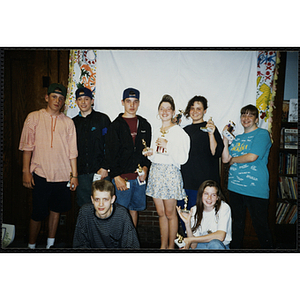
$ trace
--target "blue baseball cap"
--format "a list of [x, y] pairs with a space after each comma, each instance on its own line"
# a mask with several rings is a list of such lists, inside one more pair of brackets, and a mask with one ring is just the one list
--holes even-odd
[[128, 88], [126, 89], [125, 89], [123, 93], [123, 98], [121, 99], [125, 100], [127, 98], [133, 97], [138, 99], [139, 100], [140, 93], [137, 89], [133, 88]]
[[83, 96], [87, 96], [91, 98], [92, 100], [93, 96], [92, 91], [89, 89], [85, 87], [80, 87], [82, 88], [78, 88], [75, 93], [76, 97], [76, 101], [79, 97]]

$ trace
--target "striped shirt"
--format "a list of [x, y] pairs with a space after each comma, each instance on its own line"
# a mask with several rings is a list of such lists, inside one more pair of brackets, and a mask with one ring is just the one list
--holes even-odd
[[92, 203], [82, 206], [79, 212], [73, 240], [73, 248], [139, 248], [140, 246], [138, 239], [136, 230], [134, 226], [131, 218], [127, 209], [116, 203], [113, 204], [113, 209], [111, 214], [108, 218], [102, 219], [96, 216], [94, 207]]

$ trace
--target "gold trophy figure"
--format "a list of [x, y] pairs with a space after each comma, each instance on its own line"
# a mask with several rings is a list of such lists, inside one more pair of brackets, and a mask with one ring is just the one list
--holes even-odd
[[143, 139], [142, 138], [142, 143], [144, 147], [143, 151], [142, 152], [143, 156], [144, 155], [147, 153], [153, 152], [152, 151], [152, 149], [148, 147], [145, 140]]
[[174, 240], [176, 241], [174, 241], [179, 248], [183, 248], [185, 245], [184, 239], [181, 235], [177, 233], [177, 239]]
[[180, 212], [188, 213], [191, 211], [187, 209], [188, 201], [188, 197], [186, 196], [184, 200], [185, 204], [184, 203], [184, 208], [180, 210], [182, 211]]
[[137, 170], [136, 170], [139, 176], [143, 175], [144, 173], [144, 171], [140, 164], [138, 164], [138, 166]]
[[[200, 127], [200, 131], [201, 130], [205, 132], [210, 132], [213, 130], [207, 127]], [[208, 121], [212, 121], [212, 117], [210, 117]]]

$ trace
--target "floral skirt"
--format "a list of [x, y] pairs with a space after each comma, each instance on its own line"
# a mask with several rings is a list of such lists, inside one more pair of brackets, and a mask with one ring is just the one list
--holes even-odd
[[180, 170], [176, 166], [167, 164], [152, 163], [149, 173], [146, 194], [147, 195], [154, 198], [165, 199], [172, 199], [181, 200], [185, 198], [186, 194], [183, 188], [183, 183], [182, 176]]

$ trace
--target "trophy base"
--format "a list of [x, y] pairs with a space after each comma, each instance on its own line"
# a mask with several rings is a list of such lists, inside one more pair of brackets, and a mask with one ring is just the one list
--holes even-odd
[[181, 209], [181, 212], [185, 213], [189, 213], [191, 211], [187, 209]]
[[224, 137], [225, 137], [230, 141], [234, 140], [235, 138], [235, 136], [227, 130], [224, 130], [222, 133]]
[[180, 242], [179, 243], [179, 238], [177, 238], [176, 240], [175, 238], [175, 242], [174, 240], [175, 243], [179, 248], [183, 248], [185, 246], [185, 242], [183, 240]]
[[212, 129], [205, 127], [200, 127], [200, 131], [201, 130], [204, 132], [211, 132], [212, 130]]
[[93, 183], [95, 181], [101, 180], [101, 175], [100, 175], [96, 173], [94, 173], [93, 179]]
[[153, 153], [153, 149], [149, 148], [146, 149], [146, 147], [142, 152], [143, 155], [148, 154], [152, 154]]

